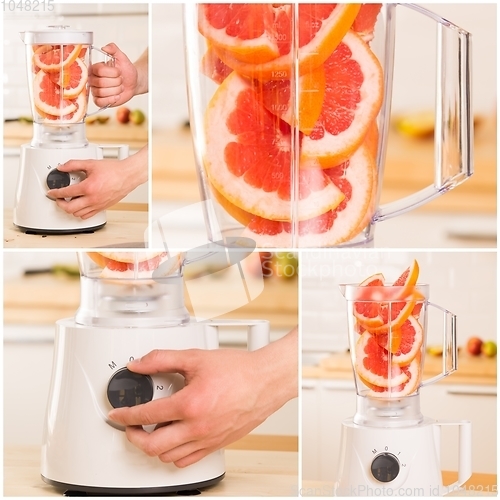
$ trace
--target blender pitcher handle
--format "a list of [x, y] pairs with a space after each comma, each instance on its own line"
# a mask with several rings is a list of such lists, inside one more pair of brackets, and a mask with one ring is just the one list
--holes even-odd
[[434, 425], [441, 426], [459, 426], [459, 432], [458, 437], [459, 443], [458, 452], [458, 476], [457, 481], [448, 485], [444, 485], [444, 489], [443, 494], [451, 493], [458, 490], [472, 475], [472, 426], [471, 422], [466, 420], [460, 421], [445, 421], [437, 421]]
[[[115, 60], [115, 58], [110, 54], [106, 52], [99, 48], [92, 45], [92, 46], [89, 47], [89, 50], [95, 50], [99, 52], [105, 56], [105, 64], [110, 66], [114, 66]], [[87, 113], [85, 116], [87, 117], [92, 116], [110, 107], [110, 104], [107, 105], [103, 107], [102, 107], [91, 113]]]
[[433, 383], [456, 371], [457, 367], [457, 351], [456, 328], [456, 315], [444, 308], [431, 302], [427, 301], [427, 305], [441, 310], [443, 313], [444, 333], [443, 338], [443, 364], [441, 373], [422, 382], [420, 388]]
[[247, 349], [250, 351], [254, 351], [263, 347], [270, 343], [270, 323], [266, 320], [218, 320], [214, 321], [207, 322], [208, 327], [217, 329], [220, 327], [234, 326], [238, 327], [247, 326]]
[[434, 183], [410, 195], [390, 203], [381, 205], [373, 217], [372, 222], [382, 221], [404, 213], [428, 202], [459, 185], [473, 174], [473, 123], [471, 115], [471, 34], [419, 5], [411, 4], [403, 5], [429, 17], [437, 23], [437, 68], [435, 129], [434, 136], [435, 148], [434, 152], [435, 164]]

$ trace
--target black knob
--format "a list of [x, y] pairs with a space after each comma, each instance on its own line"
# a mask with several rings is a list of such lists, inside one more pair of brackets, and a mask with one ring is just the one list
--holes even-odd
[[374, 478], [381, 482], [385, 483], [393, 481], [397, 476], [399, 472], [400, 468], [399, 462], [397, 458], [393, 454], [389, 453], [382, 453], [375, 457], [371, 465], [371, 471]]
[[113, 375], [108, 384], [107, 392], [107, 396], [110, 403], [114, 408], [130, 407], [149, 402], [153, 397], [153, 382], [150, 376], [138, 374], [130, 371], [126, 368], [122, 368]]
[[70, 174], [66, 172], [62, 172], [54, 168], [48, 175], [46, 181], [47, 185], [49, 189], [57, 189], [69, 186], [70, 184]]

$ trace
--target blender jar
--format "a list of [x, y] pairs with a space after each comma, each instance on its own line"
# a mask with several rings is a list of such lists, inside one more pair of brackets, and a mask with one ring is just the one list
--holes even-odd
[[118, 327], [159, 327], [181, 325], [189, 322], [189, 314], [184, 304], [184, 283], [182, 275], [183, 263], [181, 255], [170, 258], [166, 252], [78, 252], [81, 279], [81, 302], [75, 318], [76, 323], [87, 326]]
[[218, 227], [226, 237], [241, 235], [254, 239], [259, 247], [327, 247], [343, 245], [370, 245], [375, 222], [403, 213], [428, 201], [454, 187], [471, 175], [470, 65], [469, 34], [429, 11], [413, 5], [407, 6], [433, 19], [438, 27], [438, 72], [436, 114], [436, 172], [433, 184], [411, 196], [383, 206], [379, 206], [390, 114], [395, 31], [396, 4], [185, 4], [185, 40], [190, 119], [202, 197], [215, 209], [207, 208], [205, 216], [212, 235]]
[[[454, 314], [428, 301], [430, 285], [420, 284], [413, 286], [380, 286], [374, 281], [373, 285], [364, 286], [352, 285], [341, 285], [341, 291], [347, 302], [349, 347], [357, 395], [357, 411], [353, 421], [358, 424], [375, 426], [386, 425], [388, 416], [395, 424], [405, 425], [419, 423], [422, 419], [419, 402], [419, 389], [444, 377], [456, 370], [457, 362], [456, 329], [456, 318]], [[443, 337], [443, 372], [423, 381], [427, 328], [428, 307], [435, 307], [443, 313], [444, 332]]]
[[84, 129], [84, 121], [87, 115], [89, 95], [88, 75], [91, 64], [92, 49], [104, 53], [106, 63], [112, 63], [113, 58], [93, 46], [93, 32], [77, 30], [62, 26], [51, 26], [43, 30], [22, 32], [21, 37], [26, 47], [26, 58], [30, 100], [34, 126], [34, 137], [31, 144], [36, 147], [71, 147], [87, 145]]

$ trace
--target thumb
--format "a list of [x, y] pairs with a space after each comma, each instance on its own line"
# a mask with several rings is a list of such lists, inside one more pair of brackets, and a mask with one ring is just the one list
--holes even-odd
[[108, 54], [112, 56], [118, 61], [129, 61], [128, 57], [123, 53], [115, 43], [110, 43], [100, 49], [102, 50]]
[[94, 160], [71, 160], [63, 164], [57, 166], [57, 170], [64, 172], [68, 172], [81, 171], [87, 172], [91, 170], [94, 164]]
[[150, 352], [141, 358], [131, 361], [127, 364], [127, 368], [131, 371], [143, 374], [168, 373], [179, 373], [183, 375], [188, 375], [197, 366], [196, 359], [198, 359], [200, 349], [178, 350], [161, 350], [157, 349]]

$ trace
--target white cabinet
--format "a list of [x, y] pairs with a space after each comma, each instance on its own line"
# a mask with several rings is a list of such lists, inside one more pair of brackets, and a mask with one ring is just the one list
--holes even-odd
[[[334, 481], [339, 460], [341, 421], [354, 415], [356, 400], [354, 383], [350, 381], [319, 379], [303, 379], [302, 387], [302, 480]], [[421, 390], [421, 410], [424, 415], [437, 420], [470, 420], [472, 424], [472, 472], [489, 473], [497, 473], [496, 446], [497, 435], [496, 394], [496, 386], [436, 384]], [[456, 426], [442, 426], [441, 431], [441, 460], [442, 470], [457, 470], [458, 442], [458, 431]]]
[[353, 415], [355, 411], [355, 394], [354, 383], [350, 381], [311, 379], [302, 379], [302, 479], [307, 480], [334, 481], [339, 457], [339, 449], [341, 426], [343, 420]]

